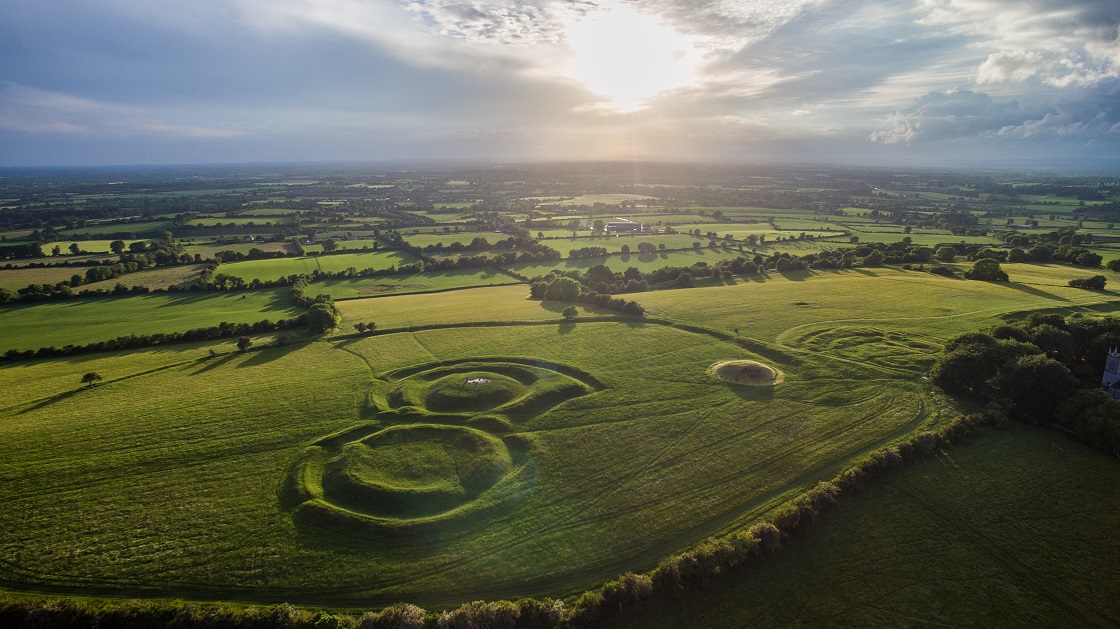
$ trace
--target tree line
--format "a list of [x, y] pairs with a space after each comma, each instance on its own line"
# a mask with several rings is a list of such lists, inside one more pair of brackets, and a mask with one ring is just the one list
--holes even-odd
[[1120, 320], [1113, 318], [1097, 319], [1074, 314], [1067, 319], [1057, 314], [1035, 314], [1019, 323], [996, 325], [986, 330], [959, 335], [948, 342], [930, 372], [932, 382], [949, 393], [964, 397], [1013, 419], [1036, 424], [1052, 423], [1072, 433], [1088, 444], [1120, 456], [1120, 403], [1099, 391], [1108, 349], [1120, 346]]

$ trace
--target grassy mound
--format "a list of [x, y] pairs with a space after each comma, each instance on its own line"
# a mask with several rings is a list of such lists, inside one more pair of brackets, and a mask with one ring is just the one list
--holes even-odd
[[480, 411], [494, 408], [518, 397], [526, 391], [523, 384], [510, 377], [487, 371], [472, 371], [463, 373], [454, 373], [443, 377], [431, 384], [425, 399], [426, 406], [433, 411]]
[[781, 371], [759, 362], [748, 360], [736, 360], [717, 363], [709, 368], [710, 373], [715, 375], [725, 382], [737, 385], [767, 387], [773, 386], [783, 381], [784, 377]]
[[387, 517], [421, 517], [449, 511], [477, 496], [493, 485], [512, 469], [513, 463], [509, 451], [501, 440], [476, 430], [449, 426], [421, 425], [392, 427], [345, 446], [341, 455], [326, 465], [323, 478], [323, 494], [328, 502], [368, 515]]

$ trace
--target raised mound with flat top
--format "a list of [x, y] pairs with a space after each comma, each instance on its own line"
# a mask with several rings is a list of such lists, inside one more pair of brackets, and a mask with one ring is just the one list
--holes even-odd
[[717, 363], [710, 367], [708, 371], [725, 382], [738, 385], [767, 387], [776, 385], [782, 381], [784, 377], [781, 371], [759, 362], [748, 360], [736, 360]]

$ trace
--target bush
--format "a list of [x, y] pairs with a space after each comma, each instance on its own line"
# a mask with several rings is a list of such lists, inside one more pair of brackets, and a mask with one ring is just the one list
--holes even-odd
[[1106, 277], [1102, 275], [1097, 275], [1087, 278], [1077, 278], [1069, 281], [1068, 284], [1071, 287], [1092, 290], [1104, 290], [1106, 283]]

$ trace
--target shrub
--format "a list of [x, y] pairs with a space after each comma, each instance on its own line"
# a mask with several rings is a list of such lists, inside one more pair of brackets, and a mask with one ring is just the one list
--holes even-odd
[[1106, 283], [1106, 277], [1102, 275], [1097, 275], [1087, 278], [1078, 278], [1070, 280], [1067, 284], [1071, 287], [1092, 290], [1104, 290]]

